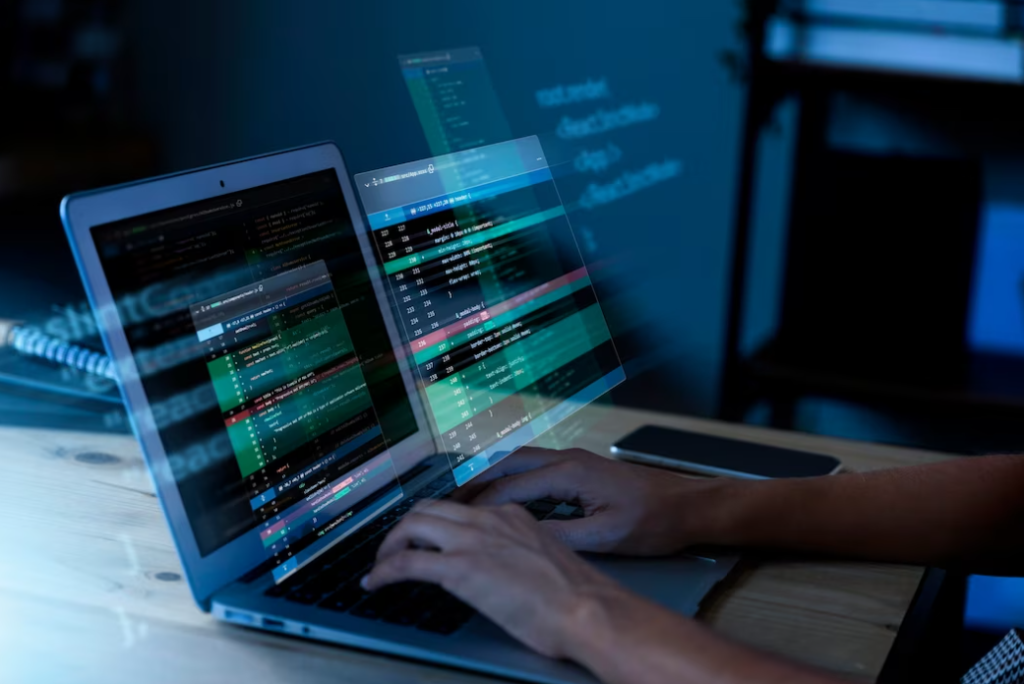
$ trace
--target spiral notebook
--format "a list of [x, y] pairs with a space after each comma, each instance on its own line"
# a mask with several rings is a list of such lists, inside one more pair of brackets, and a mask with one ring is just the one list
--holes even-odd
[[0, 349], [0, 424], [28, 427], [48, 427], [89, 431], [128, 432], [129, 428], [119, 393], [115, 383], [72, 368], [53, 365], [42, 360], [23, 356], [12, 349]]
[[99, 341], [88, 337], [72, 345], [59, 338], [43, 334], [38, 328], [21, 326], [9, 320], [0, 321], [3, 345], [0, 349], [0, 425], [122, 432], [128, 430], [128, 423], [110, 364], [105, 355], [98, 351]]

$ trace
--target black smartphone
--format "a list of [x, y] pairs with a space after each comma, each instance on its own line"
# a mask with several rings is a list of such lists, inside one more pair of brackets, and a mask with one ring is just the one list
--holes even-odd
[[619, 459], [657, 467], [714, 476], [724, 476], [747, 479], [799, 478], [834, 474], [841, 469], [841, 461], [829, 456], [654, 426], [645, 426], [630, 434], [612, 446], [611, 451]]

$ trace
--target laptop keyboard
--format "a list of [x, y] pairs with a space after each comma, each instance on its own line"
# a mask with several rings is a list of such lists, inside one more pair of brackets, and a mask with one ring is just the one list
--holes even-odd
[[[370, 620], [376, 620], [445, 635], [454, 633], [476, 613], [474, 609], [436, 585], [418, 582], [404, 582], [385, 587], [375, 592], [366, 592], [359, 584], [361, 579], [372, 567], [377, 550], [387, 533], [416, 502], [415, 498], [403, 502], [314, 561], [295, 576], [266, 590], [265, 595], [335, 611]], [[582, 517], [584, 513], [579, 506], [550, 499], [540, 499], [525, 505], [537, 520], [566, 520]], [[440, 493], [447, 487], [442, 483], [426, 487], [419, 498], [427, 498]]]

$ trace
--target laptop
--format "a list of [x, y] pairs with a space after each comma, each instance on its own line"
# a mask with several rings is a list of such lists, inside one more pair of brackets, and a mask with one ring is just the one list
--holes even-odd
[[[591, 676], [577, 666], [536, 655], [437, 586], [407, 582], [368, 595], [358, 585], [388, 530], [418, 501], [445, 497], [624, 379], [622, 367], [541, 146], [535, 136], [357, 175], [353, 185], [337, 146], [325, 143], [66, 197], [61, 216], [108, 351], [117, 364], [123, 397], [198, 607], [227, 623], [521, 680], [550, 683], [593, 682]], [[683, 556], [662, 559], [590, 558], [598, 567], [639, 593], [683, 614], [694, 615], [702, 599], [732, 568], [736, 558]], [[525, 503], [537, 519], [582, 516], [575, 503], [547, 499]]]

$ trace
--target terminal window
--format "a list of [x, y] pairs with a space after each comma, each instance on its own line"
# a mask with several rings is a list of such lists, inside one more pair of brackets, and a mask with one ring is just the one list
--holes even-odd
[[446, 155], [356, 176], [386, 282], [436, 430], [446, 448], [457, 482], [465, 482], [624, 379], [619, 358], [539, 142], [533, 137]]

